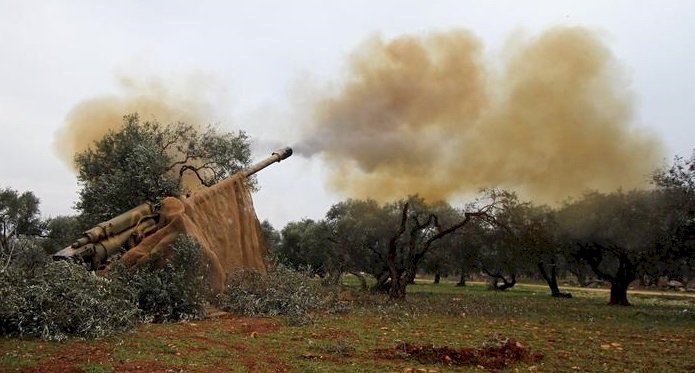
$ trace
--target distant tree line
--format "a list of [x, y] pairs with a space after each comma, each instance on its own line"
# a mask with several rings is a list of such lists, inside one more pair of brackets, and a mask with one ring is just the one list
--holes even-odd
[[571, 276], [584, 287], [594, 280], [610, 283], [610, 304], [628, 305], [627, 289], [636, 280], [650, 286], [662, 277], [686, 283], [695, 276], [695, 155], [688, 159], [676, 158], [670, 168], [656, 171], [653, 176], [654, 189], [644, 191], [617, 191], [610, 193], [589, 192], [554, 208], [521, 201], [514, 193], [502, 190], [487, 190], [477, 200], [462, 208], [456, 208], [445, 202], [428, 202], [417, 196], [410, 196], [394, 203], [380, 204], [372, 200], [350, 199], [334, 204], [322, 219], [290, 222], [278, 232], [266, 221], [263, 225], [267, 240], [278, 260], [296, 269], [310, 269], [316, 274], [335, 284], [344, 273], [356, 274], [366, 289], [365, 275], [373, 277], [372, 290], [387, 292], [392, 298], [405, 298], [405, 290], [419, 272], [432, 274], [436, 283], [443, 275], [458, 275], [462, 286], [471, 274], [484, 275], [493, 289], [502, 290], [513, 287], [519, 277], [544, 280], [554, 297], [570, 297], [559, 289], [559, 278]]

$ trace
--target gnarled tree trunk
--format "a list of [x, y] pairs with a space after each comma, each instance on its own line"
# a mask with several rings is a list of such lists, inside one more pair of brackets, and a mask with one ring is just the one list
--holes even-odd
[[[511, 280], [507, 280], [501, 273], [494, 272], [496, 273], [491, 272], [484, 268], [481, 270], [491, 278], [490, 286], [491, 284], [491, 289], [499, 291], [503, 291], [513, 287], [516, 283], [516, 278], [515, 273], [511, 273]], [[501, 285], [499, 285], [499, 280], [503, 281]]]
[[548, 285], [551, 291], [551, 296], [555, 297], [564, 298], [570, 298], [573, 296], [569, 293], [562, 293], [559, 288], [557, 278], [556, 264], [553, 259], [550, 264], [550, 274], [546, 270], [545, 265], [542, 261], [538, 263], [538, 268], [542, 276]]
[[[627, 296], [627, 291], [630, 283], [636, 279], [636, 270], [635, 266], [624, 251], [617, 247], [613, 247], [607, 248], [598, 246], [600, 250], [591, 255], [587, 255], [585, 258], [594, 273], [601, 279], [607, 281], [611, 284], [609, 305], [630, 306]], [[599, 266], [603, 258], [601, 249], [612, 253], [618, 259], [618, 269], [615, 274], [609, 274], [600, 269]]]
[[609, 305], [631, 306], [627, 298], [627, 290], [629, 285], [631, 281], [619, 280], [611, 281], [610, 296]]
[[[431, 248], [434, 242], [464, 226], [474, 217], [488, 217], [486, 210], [492, 205], [475, 212], [468, 212], [464, 213], [464, 219], [447, 228], [440, 227], [438, 216], [429, 213], [426, 220], [421, 221], [416, 214], [409, 217], [410, 202], [406, 202], [402, 209], [399, 230], [390, 238], [388, 254], [385, 256], [391, 279], [390, 298], [395, 299], [405, 298], [407, 285], [413, 283], [420, 262]], [[420, 240], [422, 232], [428, 229], [433, 229], [434, 233], [424, 241]], [[400, 248], [402, 252], [408, 252], [407, 256], [397, 262], [397, 254]], [[411, 218], [411, 224], [408, 228], [407, 220]], [[409, 250], [402, 250], [405, 246]], [[407, 238], [402, 240], [403, 236]]]
[[461, 287], [466, 286], [466, 276], [465, 272], [461, 272], [459, 282], [455, 285]]

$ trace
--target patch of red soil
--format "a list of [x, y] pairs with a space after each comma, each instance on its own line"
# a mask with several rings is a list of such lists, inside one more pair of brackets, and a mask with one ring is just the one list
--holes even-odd
[[220, 346], [229, 351], [245, 352], [247, 350], [247, 346], [240, 344], [235, 344], [229, 343], [223, 340], [217, 339], [212, 339], [204, 336], [198, 335], [192, 335], [189, 339], [202, 343], [200, 344], [207, 347], [187, 347], [187, 353], [193, 352], [204, 351], [212, 347], [216, 347]]
[[520, 343], [512, 339], [507, 339], [503, 344], [478, 348], [463, 348], [455, 349], [448, 347], [435, 347], [431, 345], [420, 345], [403, 342], [390, 349], [379, 349], [374, 352], [379, 358], [409, 360], [414, 360], [424, 364], [441, 364], [449, 366], [478, 366], [493, 370], [507, 368], [521, 361], [532, 363], [542, 359], [543, 355], [538, 353], [532, 354]]
[[[212, 331], [217, 331], [230, 334], [242, 335], [248, 338], [255, 338], [261, 335], [275, 332], [282, 327], [274, 320], [247, 318], [227, 314], [216, 318], [184, 323], [157, 325], [152, 324], [144, 325], [126, 343], [127, 345], [143, 339], [179, 338], [203, 342], [201, 347], [188, 347], [180, 352], [184, 359], [186, 355], [203, 352], [209, 348], [218, 347], [231, 351], [243, 352], [247, 350], [247, 345], [236, 343], [229, 343], [221, 339], [212, 339], [206, 334]], [[176, 367], [161, 362], [151, 361], [144, 361], [126, 362], [116, 361], [112, 355], [114, 348], [113, 343], [106, 341], [73, 341], [67, 343], [58, 351], [41, 360], [36, 367], [26, 369], [22, 372], [45, 373], [82, 372], [81, 365], [101, 365], [110, 366], [119, 372], [162, 372], [170, 369], [177, 371]], [[260, 359], [273, 367], [273, 371], [287, 371], [288, 367], [273, 356], [264, 356]], [[259, 362], [259, 357], [251, 354], [240, 363], [252, 370]], [[229, 370], [225, 367], [214, 368], [216, 367], [194, 369], [201, 372], [224, 372]]]
[[175, 324], [169, 324], [164, 327], [152, 324], [146, 326], [138, 331], [138, 335], [149, 337], [171, 337], [188, 338], [192, 335], [201, 334], [205, 334], [212, 331], [221, 332], [232, 334], [238, 334], [250, 336], [253, 332], [254, 336], [271, 333], [279, 330], [281, 326], [276, 322], [271, 320], [241, 317], [229, 314], [214, 318], [191, 322], [186, 322]]
[[73, 342], [65, 345], [63, 354], [55, 354], [44, 360], [36, 367], [24, 370], [24, 372], [48, 373], [79, 372], [83, 371], [77, 367], [82, 364], [104, 364], [114, 360], [113, 359], [105, 346], [99, 344], [95, 345], [89, 345], [82, 342]]
[[268, 371], [271, 372], [288, 372], [290, 368], [288, 365], [280, 361], [274, 357], [266, 354], [262, 356], [254, 355], [241, 355], [236, 364], [242, 365], [250, 372]]
[[[240, 326], [242, 334], [249, 335], [253, 333], [258, 334], [265, 334], [274, 332], [279, 329], [279, 325], [275, 323], [267, 321], [254, 319], [245, 319]], [[234, 328], [239, 331], [238, 327], [238, 323], [234, 323]]]

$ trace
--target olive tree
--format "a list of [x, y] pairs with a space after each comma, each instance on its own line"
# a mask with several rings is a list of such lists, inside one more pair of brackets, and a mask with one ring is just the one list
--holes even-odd
[[282, 238], [280, 232], [274, 228], [274, 227], [267, 219], [260, 223], [260, 228], [263, 239], [267, 248], [270, 253], [276, 254], [281, 243]]
[[89, 228], [75, 215], [59, 215], [59, 216], [48, 218], [45, 222], [45, 230], [41, 244], [45, 251], [49, 253], [54, 253], [64, 248], [75, 241], [75, 239], [81, 236], [82, 232]]
[[300, 221], [288, 223], [281, 231], [281, 240], [276, 249], [275, 255], [281, 263], [293, 269], [310, 271], [312, 273], [324, 277], [328, 272], [333, 260], [330, 248], [329, 232], [324, 221], [317, 221], [310, 219], [304, 219]]
[[611, 284], [609, 305], [629, 305], [627, 290], [631, 282], [636, 279], [638, 265], [649, 256], [656, 244], [658, 237], [658, 205], [660, 201], [660, 195], [651, 191], [633, 191], [628, 193], [619, 191], [609, 194], [594, 192], [586, 194], [583, 198], [566, 204], [557, 215], [564, 239], [573, 247], [575, 257], [580, 258], [588, 264], [597, 277]]
[[489, 194], [490, 200], [479, 208], [457, 214], [453, 214], [449, 205], [445, 203], [428, 204], [421, 198], [414, 196], [388, 206], [398, 217], [398, 226], [390, 236], [385, 257], [389, 272], [389, 296], [393, 299], [401, 299], [405, 297], [406, 288], [413, 280], [423, 259], [432, 250], [437, 250], [440, 240], [466, 226], [475, 219], [493, 220], [491, 212], [497, 204], [495, 196]]
[[363, 289], [367, 287], [366, 280], [361, 272], [365, 272], [379, 279], [383, 279], [388, 270], [385, 261], [385, 249], [392, 221], [387, 211], [374, 200], [365, 200], [349, 199], [333, 205], [326, 214], [325, 220], [329, 229], [332, 253], [335, 263], [334, 270], [338, 276], [342, 273], [351, 273], [359, 278]]
[[658, 170], [654, 175], [654, 182], [662, 196], [663, 202], [659, 211], [661, 229], [658, 249], [654, 252], [648, 265], [643, 265], [641, 269], [650, 273], [652, 277], [666, 276], [686, 282], [695, 275], [695, 151], [688, 160], [677, 156], [673, 163], [668, 169]]
[[146, 201], [155, 202], [166, 196], [179, 195], [190, 190], [197, 185], [209, 186], [248, 166], [250, 162], [250, 140], [244, 132], [222, 132], [214, 127], [199, 129], [193, 125], [180, 122], [165, 125], [155, 121], [143, 121], [135, 114], [125, 116], [121, 127], [109, 133], [85, 151], [76, 155], [74, 161], [78, 171], [78, 180], [81, 187], [76, 207], [83, 219], [91, 223], [108, 219]]
[[39, 200], [30, 190], [22, 193], [10, 188], [0, 189], [0, 252], [7, 249], [11, 240], [21, 236], [35, 236], [40, 234], [42, 229], [42, 225], [39, 214]]
[[459, 280], [455, 286], [466, 286], [466, 278], [470, 275], [481, 271], [481, 261], [485, 235], [488, 228], [486, 223], [480, 220], [476, 220], [471, 222], [466, 226], [447, 237], [446, 240], [452, 243], [450, 247], [451, 255], [451, 264], [459, 275]]

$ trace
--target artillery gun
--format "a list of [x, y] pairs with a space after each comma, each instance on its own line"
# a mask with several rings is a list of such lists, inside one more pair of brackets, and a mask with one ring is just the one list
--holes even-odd
[[[53, 258], [57, 260], [66, 259], [80, 259], [90, 264], [95, 271], [108, 261], [113, 256], [126, 251], [140, 243], [144, 238], [154, 233], [161, 227], [158, 206], [151, 202], [146, 202], [107, 221], [100, 223], [83, 233], [81, 237], [69, 246], [54, 254]], [[292, 155], [292, 149], [288, 146], [273, 152], [271, 156], [239, 172], [243, 178], [248, 177], [258, 172], [272, 164], [284, 160]]]

